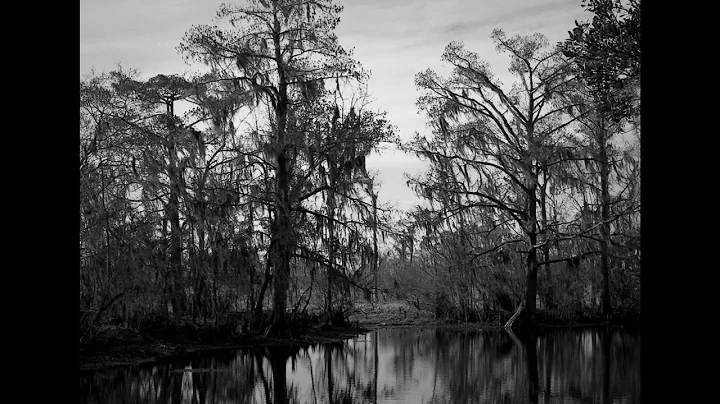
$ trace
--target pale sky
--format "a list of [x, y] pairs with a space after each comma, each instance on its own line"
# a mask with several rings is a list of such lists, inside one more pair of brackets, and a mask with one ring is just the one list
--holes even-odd
[[[488, 62], [496, 75], [507, 88], [513, 83], [507, 71], [508, 56], [497, 54], [490, 38], [493, 28], [502, 28], [508, 37], [538, 32], [544, 34], [552, 45], [565, 39], [576, 21], [589, 20], [590, 14], [583, 11], [579, 0], [338, 0], [345, 7], [336, 33], [345, 49], [354, 48], [354, 57], [372, 74], [369, 81], [369, 91], [373, 100], [372, 109], [387, 112], [390, 121], [403, 139], [410, 140], [415, 132], [426, 133], [426, 117], [418, 112], [415, 102], [420, 94], [414, 84], [415, 74], [430, 67], [440, 73], [446, 71], [440, 59], [446, 45], [451, 41], [463, 41], [469, 51], [478, 53], [481, 59]], [[80, 0], [80, 76], [88, 73], [93, 66], [97, 72], [112, 71], [119, 62], [126, 68], [135, 68], [146, 79], [158, 74], [177, 74], [192, 70], [175, 50], [185, 32], [194, 25], [211, 24], [222, 0]], [[415, 158], [398, 152], [386, 152], [369, 158], [366, 164], [371, 172], [378, 171], [381, 184], [379, 198], [403, 209], [411, 208], [420, 201], [407, 186], [402, 173], [416, 174], [423, 164]]]

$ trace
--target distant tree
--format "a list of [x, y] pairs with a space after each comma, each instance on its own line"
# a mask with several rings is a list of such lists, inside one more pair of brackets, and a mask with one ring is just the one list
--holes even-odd
[[380, 184], [376, 176], [368, 176], [368, 177], [364, 184], [365, 186], [365, 191], [371, 199], [371, 207], [372, 211], [368, 220], [372, 230], [372, 253], [370, 258], [371, 262], [371, 269], [373, 276], [373, 286], [372, 297], [375, 303], [378, 299], [379, 263], [378, 236], [380, 229], [380, 221], [378, 200], [379, 194], [379, 186]]
[[[242, 148], [237, 145], [229, 147], [230, 140], [224, 131], [211, 130], [203, 132], [197, 127], [201, 122], [213, 120], [217, 129], [222, 109], [235, 108], [247, 101], [243, 98], [225, 96], [223, 101], [214, 100], [206, 86], [177, 76], [158, 75], [148, 80], [140, 80], [136, 72], [118, 69], [107, 74], [93, 75], [81, 82], [81, 118], [89, 126], [95, 125], [109, 135], [93, 141], [81, 132], [81, 143], [90, 145], [82, 148], [81, 179], [90, 179], [85, 173], [96, 171], [102, 174], [101, 178], [112, 170], [124, 174], [109, 178], [102, 190], [119, 190], [111, 199], [122, 204], [118, 222], [106, 224], [107, 234], [114, 234], [118, 246], [126, 251], [114, 258], [108, 257], [108, 265], [126, 268], [124, 288], [128, 297], [121, 302], [123, 309], [140, 308], [139, 292], [152, 303], [144, 306], [157, 307], [164, 313], [170, 301], [176, 318], [181, 318], [191, 310], [194, 318], [199, 314], [215, 314], [216, 323], [222, 297], [217, 292], [219, 284], [218, 267], [227, 265], [242, 243], [223, 244], [240, 224], [233, 221], [237, 199], [231, 197], [254, 175], [239, 163], [229, 170]], [[113, 158], [102, 164], [96, 157], [97, 144], [102, 145], [104, 157]], [[195, 107], [182, 116], [176, 111], [180, 102]], [[92, 193], [81, 192], [81, 206], [92, 202]], [[188, 301], [186, 286], [193, 286], [193, 301]], [[215, 273], [208, 278], [206, 271], [211, 265]], [[82, 234], [80, 239], [87, 244], [89, 235]], [[226, 258], [218, 257], [220, 249]]]
[[192, 85], [181, 77], [158, 75], [145, 82], [140, 82], [127, 78], [120, 78], [116, 87], [120, 93], [127, 93], [129, 97], [136, 98], [139, 103], [139, 113], [148, 114], [139, 118], [148, 119], [149, 127], [142, 124], [129, 123], [125, 117], [120, 119], [129, 125], [150, 142], [157, 142], [166, 161], [160, 164], [168, 181], [168, 197], [166, 206], [167, 218], [170, 224], [169, 250], [170, 254], [170, 271], [173, 280], [172, 289], [172, 298], [173, 314], [179, 318], [185, 315], [187, 308], [182, 260], [183, 240], [180, 216], [180, 204], [182, 196], [182, 149], [190, 140], [189, 128], [179, 119], [175, 110], [177, 102], [186, 99], [192, 92]]
[[79, 237], [80, 321], [81, 343], [87, 343], [93, 338], [104, 316], [125, 291], [118, 278], [118, 257], [128, 256], [128, 250], [118, 238], [123, 234], [132, 232], [132, 227], [124, 225], [127, 212], [125, 196], [130, 188], [131, 164], [121, 153], [126, 134], [113, 129], [105, 114], [115, 108], [116, 100], [109, 88], [109, 76], [97, 75], [93, 72], [80, 81], [80, 120], [79, 203], [80, 232]]
[[574, 89], [571, 94], [575, 101], [583, 100], [586, 104], [569, 112], [578, 118], [574, 127], [578, 142], [574, 151], [572, 163], [564, 165], [558, 176], [570, 198], [578, 198], [578, 212], [582, 221], [580, 226], [575, 228], [567, 228], [560, 232], [562, 237], [571, 238], [576, 236], [599, 245], [600, 269], [603, 280], [603, 290], [602, 299], [603, 315], [608, 319], [612, 314], [610, 270], [612, 244], [623, 245], [619, 241], [622, 237], [617, 228], [618, 218], [628, 215], [632, 216], [639, 212], [640, 204], [634, 191], [640, 178], [631, 173], [639, 163], [639, 157], [633, 148], [633, 143], [638, 139], [623, 121], [614, 121], [601, 107], [600, 97], [581, 80], [574, 84]]
[[[585, 104], [581, 108], [568, 111], [579, 118], [579, 133], [584, 134], [585, 152], [582, 158], [592, 170], [581, 174], [580, 179], [596, 180], [599, 186], [594, 186], [600, 212], [599, 232], [601, 251], [601, 272], [603, 276], [603, 314], [607, 317], [612, 315], [610, 283], [610, 267], [611, 223], [616, 220], [618, 214], [611, 213], [619, 200], [611, 196], [610, 190], [612, 169], [617, 169], [629, 156], [622, 160], [613, 145], [613, 140], [626, 130], [628, 120], [639, 123], [639, 83], [641, 74], [640, 45], [640, 0], [585, 0], [582, 5], [594, 15], [591, 22], [576, 23], [576, 27], [569, 33], [569, 38], [558, 45], [563, 53], [572, 63], [573, 69], [583, 80], [574, 82], [568, 96]], [[637, 209], [629, 207], [622, 212], [626, 214]], [[585, 181], [581, 181], [586, 188], [593, 185]]]
[[294, 127], [293, 132], [307, 134], [309, 138], [302, 145], [304, 150], [298, 155], [299, 161], [295, 182], [299, 196], [294, 199], [293, 212], [308, 216], [317, 225], [313, 237], [322, 241], [320, 249], [313, 249], [306, 243], [298, 242], [303, 256], [321, 264], [327, 268], [325, 309], [327, 314], [331, 314], [337, 310], [334, 296], [341, 292], [347, 297], [347, 286], [352, 285], [367, 289], [368, 285], [357, 283], [372, 270], [373, 242], [372, 234], [377, 235], [377, 227], [372, 220], [382, 221], [382, 216], [377, 213], [388, 210], [367, 198], [367, 187], [373, 181], [365, 166], [365, 159], [380, 142], [387, 141], [392, 135], [392, 129], [382, 115], [366, 109], [367, 97], [361, 95], [345, 106], [338, 93], [324, 98], [317, 101], [312, 111], [299, 110], [297, 122], [305, 122]]

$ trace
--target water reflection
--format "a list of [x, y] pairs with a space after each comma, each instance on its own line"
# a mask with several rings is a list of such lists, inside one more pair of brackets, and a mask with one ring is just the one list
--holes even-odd
[[82, 373], [80, 380], [81, 403], [255, 403], [259, 404], [324, 403], [330, 404], [365, 403], [630, 403], [640, 403], [640, 335], [617, 331], [573, 330], [553, 331], [521, 341], [511, 333], [445, 330], [429, 328], [395, 328], [376, 330], [339, 344], [324, 344], [307, 348], [287, 347], [265, 347], [239, 351], [215, 353], [126, 368]]

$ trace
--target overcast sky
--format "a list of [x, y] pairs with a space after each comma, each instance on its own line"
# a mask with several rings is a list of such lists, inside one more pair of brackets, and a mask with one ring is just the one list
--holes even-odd
[[[508, 36], [527, 35], [537, 32], [544, 34], [552, 45], [565, 39], [575, 22], [590, 19], [589, 14], [583, 11], [579, 0], [338, 0], [345, 7], [336, 33], [345, 49], [354, 48], [354, 58], [372, 72], [369, 88], [375, 110], [388, 112], [388, 117], [403, 139], [410, 139], [414, 133], [426, 131], [426, 117], [417, 112], [415, 102], [419, 94], [414, 85], [415, 74], [428, 68], [441, 72], [445, 71], [440, 61], [445, 46], [451, 41], [461, 41], [490, 65], [497, 77], [509, 88], [512, 82], [507, 70], [507, 56], [497, 54], [490, 38], [493, 28], [502, 28]], [[176, 49], [186, 31], [194, 25], [211, 24], [222, 0], [80, 0], [80, 75], [85, 75], [93, 67], [99, 72], [112, 70], [120, 62], [124, 67], [137, 69], [145, 79], [158, 74], [176, 74], [191, 70], [183, 61]], [[419, 201], [406, 186], [403, 172], [416, 173], [423, 166], [417, 159], [394, 152], [385, 152], [379, 156], [368, 159], [368, 169], [379, 172], [381, 200], [388, 201], [403, 209], [412, 208]]]

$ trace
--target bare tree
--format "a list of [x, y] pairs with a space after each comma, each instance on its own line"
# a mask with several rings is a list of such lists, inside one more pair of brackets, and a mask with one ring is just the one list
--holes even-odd
[[498, 241], [497, 245], [480, 250], [476, 255], [488, 254], [504, 245], [520, 243], [524, 245], [526, 281], [525, 311], [532, 325], [536, 308], [538, 268], [541, 264], [539, 253], [549, 237], [541, 212], [544, 206], [544, 191], [549, 180], [548, 168], [562, 160], [559, 150], [566, 136], [565, 130], [572, 121], [564, 112], [568, 105], [556, 105], [555, 101], [567, 82], [574, 80], [569, 67], [556, 49], [543, 50], [548, 44], [544, 36], [539, 34], [507, 38], [502, 30], [496, 29], [491, 33], [497, 50], [510, 56], [510, 72], [519, 79], [508, 93], [494, 77], [487, 63], [481, 61], [477, 54], [467, 51], [461, 43], [451, 42], [446, 48], [442, 58], [453, 67], [452, 75], [445, 80], [429, 69], [416, 75], [416, 84], [424, 93], [418, 100], [418, 107], [427, 112], [435, 127], [434, 138], [418, 137], [407, 147], [430, 162], [431, 167], [427, 176], [410, 179], [419, 194], [432, 201], [445, 200], [436, 211], [443, 220], [459, 220], [466, 211], [480, 209], [490, 212], [491, 222], [515, 231], [518, 237]]

